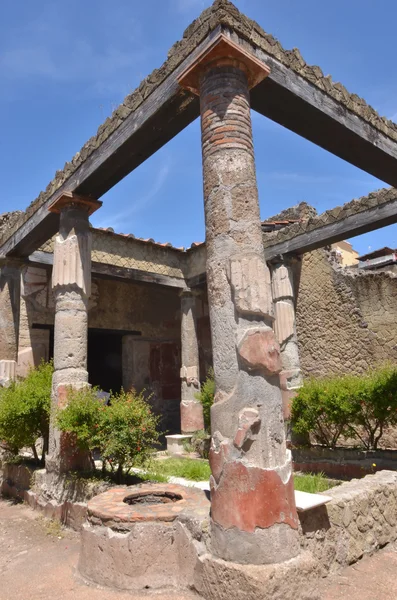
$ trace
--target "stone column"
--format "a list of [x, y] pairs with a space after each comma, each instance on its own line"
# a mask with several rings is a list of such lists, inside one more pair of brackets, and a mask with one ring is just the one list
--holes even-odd
[[20, 285], [21, 269], [24, 263], [20, 259], [6, 258], [0, 262], [0, 386], [8, 385], [11, 380], [15, 379], [18, 349], [19, 325], [20, 299]]
[[299, 553], [298, 522], [295, 504], [290, 450], [286, 448], [279, 377], [281, 366], [279, 347], [272, 329], [273, 315], [270, 274], [264, 259], [250, 113], [249, 88], [268, 75], [268, 68], [221, 34], [196, 63], [181, 76], [180, 83], [200, 95], [207, 255], [207, 277], [216, 389], [215, 402], [212, 409], [211, 478], [211, 540], [213, 553], [221, 558], [235, 562], [259, 564], [279, 562], [292, 558]]
[[272, 263], [272, 287], [275, 315], [275, 331], [277, 340], [280, 345], [281, 355], [282, 370], [280, 374], [280, 383], [283, 399], [284, 420], [289, 421], [290, 417], [290, 403], [295, 394], [297, 389], [302, 385], [302, 376], [301, 372], [296, 329], [296, 324], [293, 273], [294, 262], [298, 260], [292, 258]]
[[[88, 385], [87, 360], [87, 334], [88, 330], [87, 307], [91, 289], [91, 235], [88, 217], [102, 203], [72, 195], [62, 195], [49, 209], [60, 214], [59, 234], [55, 238], [52, 284], [55, 302], [54, 353], [54, 368], [52, 398], [53, 411], [67, 403], [67, 393], [69, 388], [80, 388]], [[50, 429], [49, 453], [46, 463], [47, 471], [64, 472], [71, 470], [86, 470], [91, 466], [86, 455], [77, 449], [67, 435], [58, 431], [52, 421]]]
[[200, 388], [199, 377], [199, 352], [197, 332], [196, 311], [196, 294], [189, 290], [181, 292], [181, 352], [182, 356], [181, 377], [181, 430], [183, 434], [188, 434], [204, 429], [204, 425], [203, 408], [201, 402], [195, 397]]

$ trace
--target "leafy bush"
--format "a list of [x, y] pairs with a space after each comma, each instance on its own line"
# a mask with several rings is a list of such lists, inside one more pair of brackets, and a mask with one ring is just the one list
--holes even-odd
[[385, 429], [397, 425], [397, 369], [389, 364], [380, 368], [369, 371], [367, 377], [360, 379], [359, 377], [355, 387], [355, 393], [352, 397], [352, 402], [354, 407], [355, 419], [350, 425], [349, 432], [351, 437], [357, 439], [363, 444], [366, 449], [376, 449]]
[[196, 398], [200, 401], [203, 407], [205, 430], [210, 433], [211, 425], [211, 417], [210, 415], [211, 407], [214, 401], [215, 391], [215, 385], [214, 372], [212, 368], [210, 368], [207, 375], [206, 379], [202, 385], [200, 391], [196, 394]]
[[133, 466], [140, 466], [146, 464], [153, 453], [154, 447], [158, 441], [159, 435], [157, 428], [159, 418], [153, 415], [148, 404], [142, 396], [135, 393], [122, 391], [118, 394], [111, 394], [109, 407], [104, 405], [96, 398], [96, 389], [85, 388], [81, 390], [70, 390], [66, 407], [57, 412], [57, 425], [60, 430], [73, 435], [79, 447], [91, 453], [96, 449], [100, 452], [104, 467], [109, 466], [111, 471], [116, 472], [118, 481], [122, 480], [124, 474], [128, 474]]
[[43, 437], [43, 453], [42, 460], [44, 460], [44, 454], [48, 446], [50, 408], [51, 404], [51, 389], [53, 369], [52, 363], [43, 362], [36, 368], [32, 368], [25, 379], [12, 382], [8, 387], [0, 388], [0, 439], [5, 441], [12, 452], [16, 454], [24, 447], [31, 447], [37, 461], [38, 459], [35, 443], [38, 437]]
[[379, 441], [387, 428], [397, 424], [397, 368], [390, 365], [386, 365], [380, 368], [371, 370], [362, 376], [336, 376], [318, 379], [309, 379], [299, 390], [292, 403], [291, 416], [295, 433], [306, 435], [311, 434], [318, 443], [334, 448], [341, 436], [345, 438], [354, 440], [367, 449], [377, 449]]
[[295, 432], [304, 436], [310, 433], [318, 443], [334, 448], [342, 434], [346, 433], [353, 416], [354, 411], [351, 400], [352, 394], [350, 377], [333, 377], [318, 379], [310, 379], [304, 383], [293, 400], [291, 408], [291, 418]]

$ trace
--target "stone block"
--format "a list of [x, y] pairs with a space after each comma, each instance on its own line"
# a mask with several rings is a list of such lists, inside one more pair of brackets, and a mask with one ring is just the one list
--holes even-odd
[[166, 436], [167, 444], [167, 452], [171, 455], [179, 455], [186, 454], [186, 451], [184, 449], [184, 443], [189, 443], [193, 435], [183, 434], [175, 434]]
[[91, 291], [91, 236], [88, 232], [86, 235], [71, 235], [64, 240], [59, 234], [56, 238], [54, 250], [54, 261], [52, 277], [52, 286], [55, 289], [61, 286], [76, 286], [88, 297]]
[[263, 316], [271, 317], [273, 313], [272, 299], [270, 281], [270, 272], [263, 258], [257, 255], [245, 255], [245, 256], [231, 259], [230, 264], [230, 282], [233, 292], [235, 304], [238, 311], [244, 314], [255, 314]]
[[320, 600], [320, 596], [316, 589], [317, 583], [318, 567], [314, 558], [309, 552], [303, 552], [297, 557], [287, 561], [269, 565], [244, 565], [225, 561], [208, 554], [200, 556], [195, 572], [194, 589], [207, 600]]
[[185, 367], [187, 366], [182, 366], [180, 370], [180, 377], [183, 379], [194, 379], [198, 380], [198, 368], [197, 366], [193, 366]]

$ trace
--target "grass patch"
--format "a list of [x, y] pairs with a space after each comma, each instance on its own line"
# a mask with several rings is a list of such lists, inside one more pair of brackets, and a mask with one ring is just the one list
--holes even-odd
[[162, 481], [157, 477], [161, 476], [164, 477], [163, 481], [170, 477], [170, 476], [179, 477], [195, 481], [208, 481], [211, 473], [208, 461], [185, 458], [169, 458], [165, 459], [157, 460], [151, 465], [150, 470], [147, 474], [148, 479], [156, 479]]
[[326, 478], [323, 473], [314, 474], [308, 473], [306, 474], [294, 474], [294, 486], [295, 490], [304, 492], [313, 493], [317, 493], [325, 491], [339, 484], [336, 482], [330, 482], [330, 480]]

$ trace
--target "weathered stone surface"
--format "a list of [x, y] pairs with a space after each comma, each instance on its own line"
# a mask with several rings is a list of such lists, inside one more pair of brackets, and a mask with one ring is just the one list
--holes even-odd
[[[277, 468], [284, 468], [287, 459], [282, 418], [281, 396], [276, 375], [281, 368], [278, 345], [272, 330], [271, 292], [268, 272], [264, 262], [251, 126], [248, 83], [243, 68], [223, 57], [219, 65], [215, 63], [203, 74], [200, 87], [207, 263], [207, 280], [216, 386], [217, 392], [211, 412], [212, 440], [210, 453], [212, 500], [211, 520], [212, 550], [217, 556], [242, 563], [273, 561], [283, 547], [282, 561], [298, 553], [297, 530], [289, 521], [278, 524], [276, 515], [266, 525], [255, 511], [255, 506], [261, 506], [266, 476], [278, 478]], [[276, 484], [271, 501], [275, 514], [282, 505], [285, 513], [296, 519], [295, 500]], [[283, 482], [291, 475], [284, 472]]]
[[[16, 362], [17, 356], [20, 302], [20, 272], [22, 265], [17, 259], [7, 259], [0, 267], [0, 329], [1, 333], [0, 338], [0, 360]], [[3, 369], [3, 373], [8, 376], [4, 369], [9, 369], [4, 362]]]
[[196, 294], [189, 291], [183, 291], [181, 294], [181, 352], [182, 366], [180, 371], [181, 381], [181, 429], [182, 433], [191, 433], [204, 429], [204, 425], [203, 408], [200, 401], [195, 396], [200, 391], [199, 370], [199, 348], [198, 344]]
[[299, 278], [301, 262], [297, 259], [286, 259], [282, 262], [277, 262], [272, 265], [272, 286], [275, 316], [274, 328], [277, 339], [280, 345], [282, 371], [280, 375], [280, 386], [282, 391], [283, 413], [286, 424], [288, 440], [293, 436], [293, 441], [297, 441], [297, 437], [290, 429], [289, 423], [291, 403], [296, 391], [302, 385], [302, 379], [296, 329], [294, 274]]
[[397, 511], [397, 472], [381, 471], [373, 475], [368, 475], [363, 479], [351, 481], [326, 491], [326, 495], [332, 497], [332, 501], [323, 507], [300, 514], [302, 547], [311, 552], [318, 563], [321, 575], [338, 572], [344, 567], [358, 560], [365, 554], [370, 553], [382, 546], [397, 539], [396, 517]]
[[261, 256], [253, 255], [231, 259], [230, 264], [230, 281], [233, 291], [235, 304], [238, 311], [244, 314], [256, 314], [269, 317], [273, 316], [272, 300], [270, 284], [270, 274], [267, 265]]
[[222, 485], [212, 486], [211, 492], [212, 508], [217, 514], [217, 524], [226, 529], [235, 527], [243, 531], [254, 533], [256, 528], [266, 529], [277, 523], [285, 523], [296, 530], [298, 523], [294, 506], [294, 496], [293, 480], [291, 476], [286, 483], [282, 481], [280, 475], [273, 470], [268, 470], [247, 466], [238, 461], [225, 463], [222, 475]]
[[204, 430], [203, 406], [199, 400], [191, 401], [186, 403], [182, 402], [180, 406], [181, 414], [181, 431], [184, 433], [191, 433]]
[[260, 426], [261, 421], [257, 410], [252, 408], [245, 408], [240, 412], [239, 417], [239, 426], [233, 443], [236, 448], [240, 449], [257, 434]]
[[[91, 234], [89, 228], [87, 207], [80, 208], [72, 202], [61, 210], [59, 234], [56, 239], [54, 251], [54, 264], [52, 281], [55, 299], [54, 356], [54, 370], [52, 386], [52, 403], [54, 408], [66, 404], [69, 387], [80, 388], [88, 384], [87, 361], [87, 342], [88, 322], [87, 307], [91, 286]], [[46, 467], [48, 471], [66, 472], [70, 470], [89, 470], [92, 466], [89, 461], [88, 454], [78, 450], [74, 440], [68, 435], [57, 430], [51, 420], [50, 427], [49, 451], [46, 461]]]
[[[397, 277], [392, 272], [368, 271], [359, 273], [357, 269], [342, 268], [326, 248], [305, 254], [302, 260], [302, 265], [297, 306], [297, 330], [303, 375], [308, 376], [324, 376], [335, 373], [362, 374], [374, 365], [397, 360], [397, 304], [395, 300], [397, 293]], [[397, 435], [390, 430], [382, 442], [387, 447], [396, 447]]]
[[199, 561], [195, 574], [195, 589], [207, 600], [255, 600], [320, 600], [320, 595], [316, 592], [317, 582], [316, 574], [317, 565], [310, 553], [306, 552], [295, 558], [279, 564], [267, 565], [243, 565], [224, 561], [207, 554], [200, 556]]
[[272, 375], [280, 372], [282, 367], [281, 362], [279, 345], [272, 330], [266, 329], [253, 328], [247, 330], [238, 345], [238, 353], [244, 364], [251, 370], [264, 370], [267, 375]]

